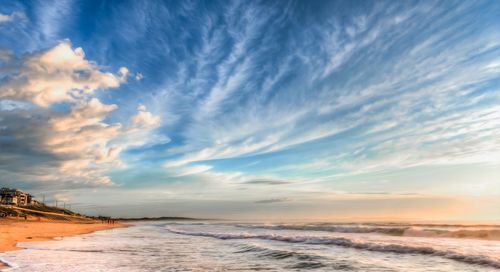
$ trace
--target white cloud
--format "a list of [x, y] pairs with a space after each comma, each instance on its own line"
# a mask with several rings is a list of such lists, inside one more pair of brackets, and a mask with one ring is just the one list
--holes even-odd
[[0, 98], [5, 98], [29, 101], [39, 106], [46, 107], [54, 103], [63, 102], [72, 102], [92, 96], [96, 90], [101, 89], [115, 88], [125, 81], [125, 77], [128, 72], [126, 68], [122, 67], [117, 75], [107, 72], [103, 72], [93, 63], [85, 59], [85, 55], [82, 48], [77, 48], [73, 49], [69, 41], [67, 40], [61, 42], [55, 47], [39, 53], [32, 54], [25, 58], [18, 72], [10, 76], [4, 84], [0, 85]]
[[6, 62], [10, 60], [11, 60], [12, 56], [12, 52], [9, 50], [4, 49], [0, 49], [0, 61], [2, 61]]
[[3, 14], [0, 13], [0, 23], [12, 21], [13, 20], [13, 16], [9, 15]]
[[185, 176], [189, 175], [198, 174], [205, 172], [213, 168], [211, 167], [213, 166], [203, 165], [195, 165], [197, 166], [184, 167], [180, 169], [177, 169], [175, 175], [176, 176], [180, 177], [181, 176]]
[[[14, 100], [7, 104], [11, 106], [1, 108], [0, 123], [5, 123], [6, 131], [11, 137], [20, 141], [19, 145], [33, 144], [24, 151], [14, 151], [19, 160], [19, 164], [23, 164], [22, 159], [28, 163], [35, 159], [28, 153], [24, 155], [28, 150], [34, 154], [46, 154], [42, 166], [33, 165], [31, 169], [40, 173], [32, 175], [24, 168], [24, 179], [42, 181], [55, 181], [85, 184], [112, 184], [111, 179], [105, 174], [113, 167], [122, 164], [119, 154], [122, 150], [134, 145], [144, 144], [153, 139], [165, 142], [169, 137], [149, 137], [149, 131], [160, 125], [161, 119], [147, 111], [144, 105], [139, 106], [137, 115], [131, 116], [128, 128], [119, 123], [111, 123], [106, 120], [109, 114], [119, 107], [114, 104], [105, 104], [95, 97], [95, 91], [102, 89], [116, 88], [124, 83], [129, 72], [125, 67], [120, 68], [117, 74], [102, 71], [95, 63], [86, 59], [82, 48], [73, 49], [69, 41], [63, 41], [53, 48], [26, 56], [18, 67], [0, 87], [0, 101]], [[69, 110], [58, 110], [51, 108], [54, 103], [66, 102]], [[11, 120], [28, 120], [24, 127], [15, 126]], [[0, 160], [12, 155], [0, 151]], [[31, 135], [24, 135], [21, 129], [31, 131]], [[33, 103], [30, 108], [22, 103]], [[11, 169], [3, 169], [7, 171], [18, 171]], [[8, 117], [2, 119], [2, 114]]]
[[139, 72], [138, 71], [135, 75], [135, 80], [138, 81], [139, 81], [143, 79], [143, 74]]
[[93, 98], [89, 100], [82, 100], [77, 102], [69, 112], [58, 116], [57, 115], [51, 118], [50, 122], [56, 131], [72, 130], [76, 131], [81, 130], [82, 127], [98, 125], [103, 124], [103, 121], [110, 112], [117, 109], [117, 105], [108, 105], [101, 103], [97, 98]]
[[130, 127], [133, 129], [149, 129], [154, 128], [160, 125], [161, 121], [161, 117], [154, 115], [150, 112], [146, 111], [146, 107], [144, 105], [140, 104], [138, 107], [138, 113], [130, 118]]
[[146, 111], [146, 109], [145, 105], [141, 104], [139, 104], [137, 108], [138, 111]]
[[8, 14], [4, 14], [0, 13], [0, 23], [5, 23], [13, 21], [17, 18], [24, 19], [22, 18], [26, 18], [25, 17], [24, 13], [20, 12], [14, 12], [9, 15]]

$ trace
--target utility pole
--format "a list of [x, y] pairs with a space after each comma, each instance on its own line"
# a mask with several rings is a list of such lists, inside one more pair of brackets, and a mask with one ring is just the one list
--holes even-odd
[[43, 194], [43, 199], [42, 202], [44, 206], [45, 204], [45, 194]]
[[63, 207], [65, 210], [66, 206], [65, 202], [63, 202], [63, 203]]
[[56, 207], [58, 207], [58, 200], [56, 200]]

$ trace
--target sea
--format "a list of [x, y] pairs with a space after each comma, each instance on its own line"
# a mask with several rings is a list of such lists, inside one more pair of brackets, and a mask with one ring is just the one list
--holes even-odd
[[470, 225], [387, 223], [255, 223], [227, 221], [151, 221], [134, 223], [129, 227], [95, 232], [88, 234], [40, 242], [20, 243], [24, 250], [2, 253], [0, 259], [11, 266], [3, 271], [45, 271], [49, 272], [68, 271], [282, 271], [403, 271], [407, 272], [456, 271], [475, 271], [479, 272], [500, 271], [500, 225]]

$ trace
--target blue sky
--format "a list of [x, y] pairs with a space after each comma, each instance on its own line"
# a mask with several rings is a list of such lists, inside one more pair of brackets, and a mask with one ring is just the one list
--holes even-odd
[[239, 218], [398, 218], [444, 220], [500, 220], [500, 150], [500, 4], [494, 1], [251, 1], [120, 1], [5, 1], [0, 4], [0, 160], [0, 183], [23, 188], [72, 204], [82, 212], [126, 216], [163, 214]]

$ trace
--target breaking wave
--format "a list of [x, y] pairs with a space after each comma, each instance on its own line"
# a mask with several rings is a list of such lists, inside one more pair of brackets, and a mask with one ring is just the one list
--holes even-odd
[[244, 228], [256, 228], [274, 230], [289, 230], [312, 231], [322, 231], [342, 233], [380, 233], [390, 235], [398, 236], [402, 236], [409, 227], [397, 227], [393, 228], [383, 227], [369, 227], [341, 225], [248, 225], [238, 224], [237, 227]]
[[297, 236], [289, 236], [269, 234], [248, 234], [246, 233], [240, 234], [197, 232], [192, 232], [166, 227], [166, 230], [172, 233], [183, 235], [210, 237], [224, 240], [241, 239], [257, 239], [278, 241], [292, 243], [314, 244], [323, 245], [331, 245], [370, 251], [387, 253], [410, 254], [416, 254], [432, 256], [436, 256], [452, 260], [470, 264], [487, 266], [495, 268], [500, 268], [500, 260], [496, 260], [482, 255], [468, 255], [451, 251], [440, 250], [430, 247], [417, 247], [395, 244], [384, 244], [365, 242], [357, 242], [350, 239], [339, 237], [319, 237]]
[[243, 253], [254, 253], [261, 257], [279, 260], [291, 258], [295, 259], [296, 263], [289, 266], [289, 268], [296, 269], [313, 269], [327, 266], [322, 261], [323, 257], [320, 256], [285, 250], [279, 250], [250, 245], [242, 246], [242, 249], [235, 252], [236, 254]]
[[317, 261], [323, 257], [315, 255], [307, 254], [298, 252], [282, 250], [273, 249], [255, 246], [250, 245], [242, 246], [242, 249], [235, 252], [236, 253], [242, 253], [253, 252], [258, 254], [259, 256], [272, 258], [274, 259], [278, 259], [295, 258], [299, 260], [308, 261]]
[[[500, 229], [496, 226], [479, 226], [480, 227], [486, 227], [483, 229], [470, 229], [478, 226], [445, 225], [379, 225], [375, 224], [370, 226], [364, 225], [355, 225], [351, 224], [337, 225], [328, 224], [298, 225], [291, 225], [287, 224], [279, 225], [252, 225], [238, 224], [237, 227], [244, 228], [256, 228], [274, 230], [288, 230], [311, 231], [320, 231], [342, 233], [375, 233], [393, 236], [429, 237], [465, 238], [478, 239], [500, 240]], [[465, 228], [463, 229], [456, 229], [458, 228]]]

